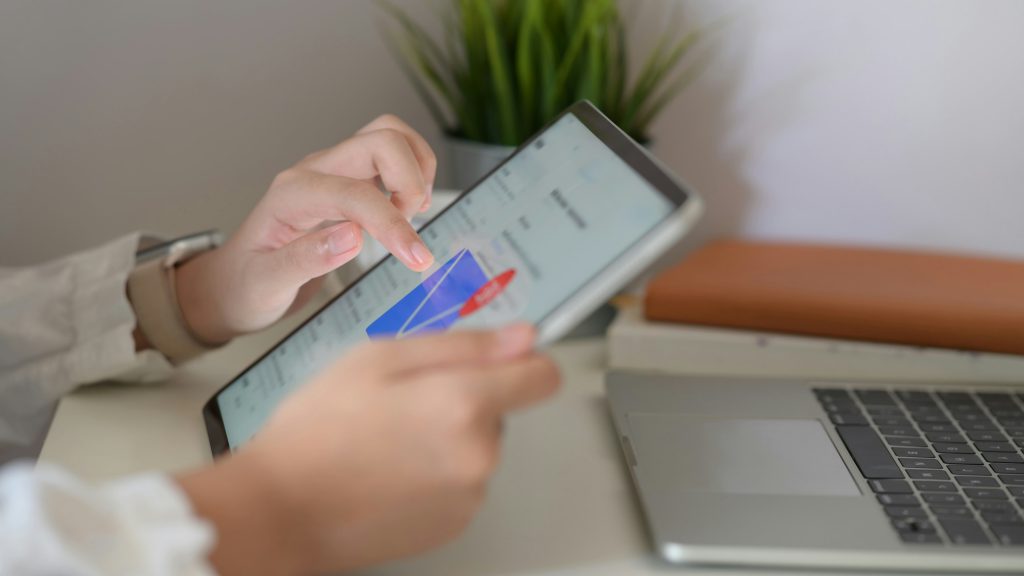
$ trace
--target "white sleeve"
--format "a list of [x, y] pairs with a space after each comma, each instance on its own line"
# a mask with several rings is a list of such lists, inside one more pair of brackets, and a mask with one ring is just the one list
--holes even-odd
[[41, 465], [35, 468], [27, 464], [14, 464], [0, 470], [0, 574], [24, 576], [201, 576], [216, 574], [206, 559], [215, 541], [212, 526], [194, 517], [189, 500], [171, 479], [161, 474], [150, 474], [130, 478], [98, 488], [88, 486], [56, 467]]
[[36, 266], [16, 268], [0, 268], [0, 463], [13, 456], [32, 456], [31, 447], [38, 447], [57, 400], [78, 385], [128, 375], [137, 380], [163, 379], [171, 371], [168, 363], [155, 350], [136, 354], [133, 335], [135, 316], [126, 294], [126, 280], [134, 266], [139, 234], [130, 234], [105, 245]]

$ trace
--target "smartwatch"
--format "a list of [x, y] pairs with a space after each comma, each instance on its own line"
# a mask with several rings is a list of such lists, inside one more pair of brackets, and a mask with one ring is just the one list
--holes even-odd
[[167, 241], [160, 241], [151, 236], [143, 236], [140, 240], [140, 248], [137, 252], [135, 266], [128, 279], [127, 291], [136, 315], [138, 329], [150, 344], [174, 365], [180, 364], [196, 356], [220, 346], [202, 341], [192, 332], [185, 321], [176, 293], [175, 268], [197, 255], [213, 249], [222, 244], [222, 236], [214, 229]]

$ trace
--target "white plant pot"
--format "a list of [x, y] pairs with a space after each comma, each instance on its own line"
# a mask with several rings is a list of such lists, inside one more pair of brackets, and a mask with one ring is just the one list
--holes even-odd
[[448, 152], [449, 163], [448, 182], [449, 186], [456, 190], [465, 190], [479, 180], [501, 162], [510, 156], [515, 149], [514, 147], [489, 144], [448, 136], [445, 139]]

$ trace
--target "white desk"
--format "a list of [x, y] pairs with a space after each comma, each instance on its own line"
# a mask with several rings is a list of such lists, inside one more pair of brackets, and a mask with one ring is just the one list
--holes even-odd
[[[679, 572], [658, 562], [651, 553], [634, 498], [611, 427], [603, 399], [604, 342], [600, 339], [557, 344], [551, 352], [563, 370], [564, 388], [554, 401], [509, 419], [502, 463], [482, 510], [468, 531], [457, 541], [429, 555], [375, 569], [372, 574], [462, 575], [537, 574], [622, 576]], [[58, 463], [89, 479], [100, 480], [151, 469], [175, 471], [203, 465], [211, 459], [199, 411], [211, 394], [294, 325], [294, 320], [262, 334], [244, 338], [181, 369], [170, 382], [157, 386], [100, 385], [80, 390], [61, 402], [40, 459]], [[717, 570], [687, 570], [682, 574], [728, 576], [740, 572]]]

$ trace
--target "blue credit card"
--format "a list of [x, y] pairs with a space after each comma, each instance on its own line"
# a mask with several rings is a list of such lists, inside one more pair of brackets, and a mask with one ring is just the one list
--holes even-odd
[[461, 308], [489, 280], [470, 250], [463, 249], [376, 319], [367, 327], [366, 332], [370, 338], [397, 338], [421, 332], [446, 330], [457, 321]]

